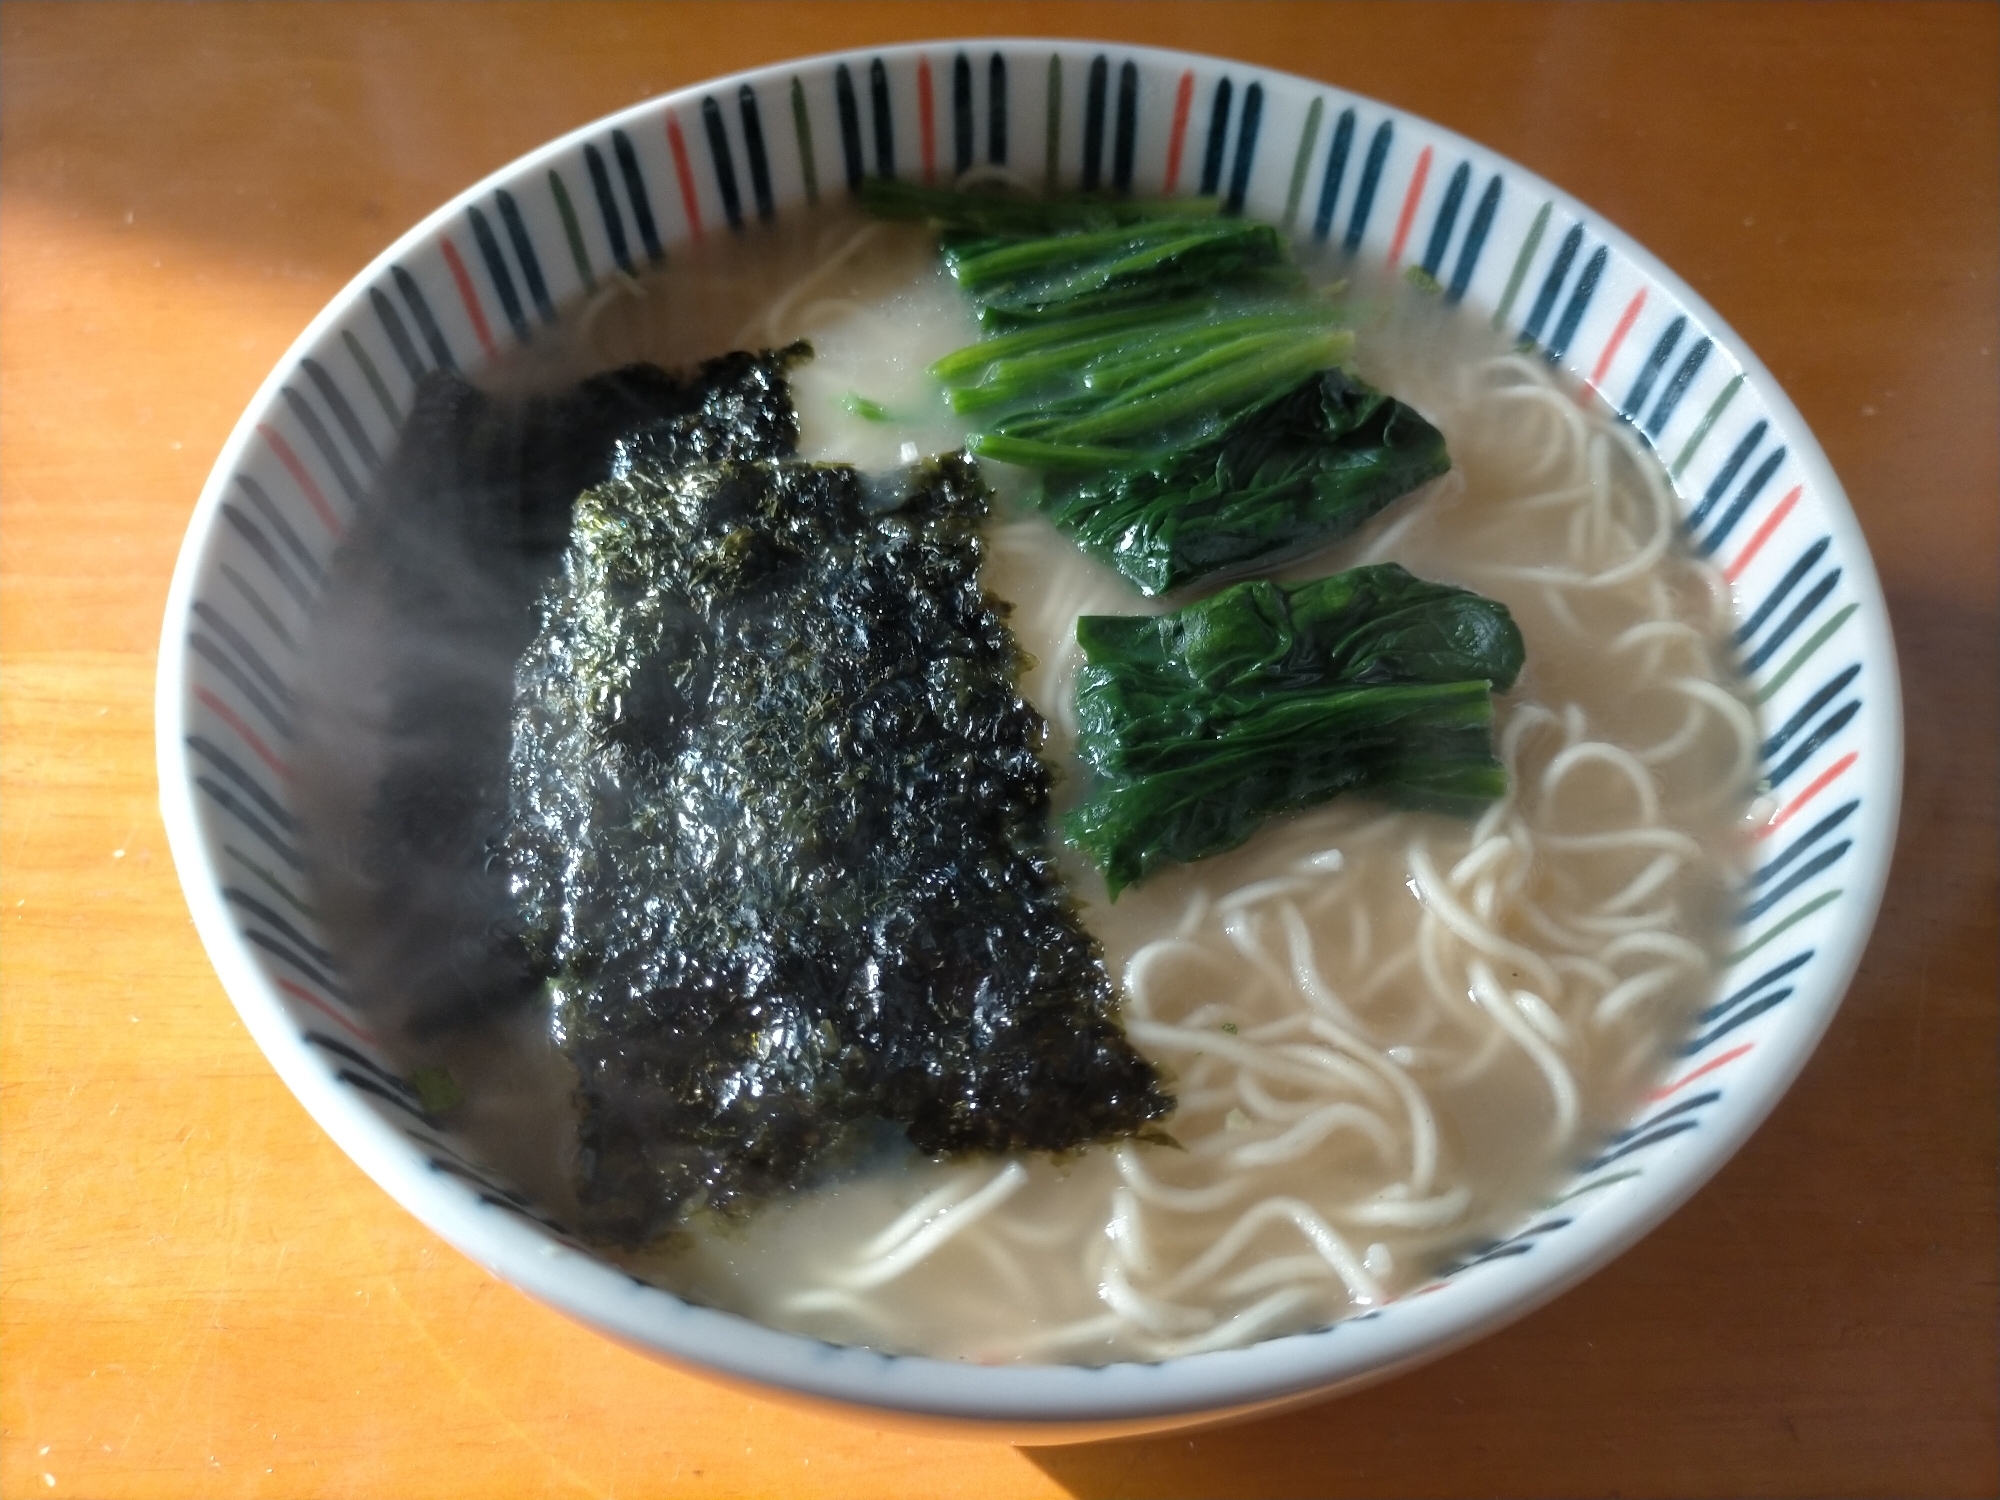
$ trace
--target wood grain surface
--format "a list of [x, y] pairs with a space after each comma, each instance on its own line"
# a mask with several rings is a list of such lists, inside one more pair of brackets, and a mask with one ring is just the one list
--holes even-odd
[[[2000, 487], [1996, 483], [2000, 11], [1990, 5], [290, 5], [8, 5], [0, 9], [0, 506], [0, 1491], [9, 1497], [1010, 1496], [1972, 1496], [1996, 1491], [1996, 642], [2000, 640]], [[451, 193], [544, 139], [639, 98], [720, 72], [838, 46], [980, 32], [1077, 34], [1226, 52], [1372, 94], [1474, 136], [1568, 188], [1666, 259], [1742, 332], [1798, 403], [1849, 489], [1886, 581], [1906, 679], [1910, 764], [1895, 878], [1858, 982], [1798, 1087], [1721, 1177], [1637, 1249], [1546, 1310], [1450, 1359], [1351, 1399], [1228, 1431], [1060, 1450], [957, 1444], [809, 1414], [645, 1362], [491, 1280], [396, 1208], [310, 1123], [245, 1036], [197, 944], [164, 847], [152, 767], [151, 683], [166, 582], [196, 493], [232, 422], [299, 328], [388, 240]]]

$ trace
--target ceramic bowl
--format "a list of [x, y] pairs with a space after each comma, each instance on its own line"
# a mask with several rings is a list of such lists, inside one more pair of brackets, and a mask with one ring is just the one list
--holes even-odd
[[[633, 1348], [786, 1393], [1018, 1440], [1050, 1441], [1140, 1431], [1268, 1409], [1378, 1380], [1498, 1328], [1596, 1270], [1681, 1203], [1743, 1143], [1803, 1066], [1854, 973], [1884, 885], [1897, 815], [1901, 743], [1896, 665], [1879, 583], [1840, 485], [1798, 413], [1743, 341], [1682, 281], [1602, 217], [1508, 160], [1421, 119], [1322, 83], [1210, 57], [1075, 42], [964, 40], [800, 60], [714, 81], [630, 108], [544, 146], [464, 192], [400, 238], [313, 321], [262, 386], [214, 465], [179, 556], [164, 627], [157, 688], [157, 763], [170, 846], [202, 939], [248, 1029], [314, 1118], [398, 1202], [488, 1270]], [[452, 1140], [370, 1030], [305, 908], [306, 874], [293, 842], [285, 703], [329, 560], [425, 369], [445, 363], [473, 372], [550, 321], [611, 271], [668, 263], [688, 240], [765, 233], [883, 174], [939, 181], [990, 163], [1051, 183], [1148, 194], [1206, 194], [1362, 261], [1427, 272], [1444, 300], [1510, 331], [1592, 387], [1653, 446], [1675, 480], [1693, 548], [1719, 562], [1735, 591], [1741, 666], [1767, 735], [1764, 773], [1777, 808], [1741, 897], [1740, 928], [1715, 998], [1629, 1124], [1534, 1214], [1412, 1295], [1331, 1328], [1161, 1363], [1084, 1368], [978, 1367], [827, 1345], [683, 1302], [604, 1263]]]

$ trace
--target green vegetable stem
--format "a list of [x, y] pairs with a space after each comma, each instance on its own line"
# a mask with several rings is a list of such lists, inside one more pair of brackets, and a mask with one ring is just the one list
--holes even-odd
[[889, 421], [891, 414], [883, 405], [857, 392], [849, 392], [842, 399], [842, 406], [850, 413], [867, 421], [877, 423]]

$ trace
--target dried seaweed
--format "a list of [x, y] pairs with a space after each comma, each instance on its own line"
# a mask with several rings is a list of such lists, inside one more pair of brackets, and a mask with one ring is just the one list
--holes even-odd
[[789, 456], [798, 436], [785, 370], [809, 351], [797, 346], [773, 353], [725, 355], [682, 377], [642, 364], [599, 375], [561, 392], [515, 399], [491, 397], [448, 370], [432, 371], [420, 381], [398, 446], [384, 465], [339, 562], [339, 586], [378, 598], [393, 627], [381, 635], [387, 708], [385, 766], [358, 829], [335, 835], [370, 892], [378, 933], [369, 943], [372, 996], [419, 1035], [475, 1020], [531, 995], [537, 978], [495, 914], [508, 898], [490, 854], [505, 815], [513, 666], [534, 635], [536, 594], [567, 545], [574, 499], [636, 453], [653, 463]]
[[1105, 967], [1048, 862], [1048, 776], [1036, 754], [1043, 726], [1014, 690], [1017, 648], [976, 580], [985, 491], [962, 458], [878, 481], [841, 466], [738, 462], [683, 470], [628, 445], [617, 477], [581, 498], [563, 571], [544, 596], [541, 626], [519, 669], [508, 858], [526, 946], [550, 981], [556, 1037], [578, 1067], [582, 1149], [577, 1188], [588, 1232], [628, 1244], [656, 1237], [697, 1207], [727, 1212], [807, 1180], [889, 1121], [923, 1152], [1062, 1150], [1140, 1128], [1172, 1107], [1152, 1069], [1124, 1040]]

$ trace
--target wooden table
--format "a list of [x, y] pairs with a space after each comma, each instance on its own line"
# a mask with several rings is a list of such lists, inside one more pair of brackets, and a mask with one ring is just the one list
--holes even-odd
[[[5, 718], [0, 745], [0, 1489], [7, 1496], [1105, 1495], [1994, 1495], [1996, 1465], [1995, 682], [2000, 11], [1991, 6], [631, 5], [19, 5], [0, 10], [0, 652]], [[1851, 492], [1888, 586], [1909, 696], [1909, 779], [1895, 881], [1859, 980], [1801, 1084], [1722, 1176], [1636, 1250], [1547, 1310], [1449, 1360], [1344, 1402], [1226, 1431], [1057, 1451], [961, 1445], [804, 1414], [646, 1363], [488, 1279], [393, 1205], [309, 1122], [246, 1038], [197, 944], [164, 849], [151, 762], [154, 643], [173, 555], [206, 469], [252, 390], [310, 316], [393, 235], [455, 190], [547, 137], [639, 98], [725, 71], [836, 46], [971, 32], [1074, 33], [1228, 52], [1372, 93], [1477, 137], [1574, 191], [1677, 267], [1748, 338], [1804, 410]]]

